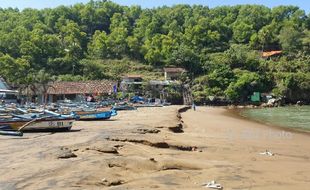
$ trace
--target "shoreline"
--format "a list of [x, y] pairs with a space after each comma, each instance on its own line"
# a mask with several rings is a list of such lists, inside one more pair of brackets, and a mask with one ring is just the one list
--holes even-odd
[[[299, 172], [308, 177], [310, 169], [308, 165], [310, 157], [309, 150], [309, 135], [295, 131], [288, 133], [286, 129], [281, 127], [276, 127], [268, 125], [245, 118], [224, 108], [212, 107], [200, 107], [196, 112], [191, 110], [183, 114], [183, 119], [187, 125], [192, 126], [184, 132], [196, 131], [193, 132], [203, 134], [203, 136], [211, 147], [209, 148], [212, 154], [209, 154], [209, 160], [219, 160], [231, 163], [236, 166], [233, 171], [226, 170], [224, 174], [219, 171], [215, 174], [209, 171], [208, 175], [215, 176], [214, 179], [224, 184], [224, 189], [250, 189], [254, 190], [267, 189], [273, 190], [278, 189], [306, 189], [310, 179], [309, 177], [303, 178], [305, 180], [300, 180]], [[275, 155], [269, 157], [259, 155], [266, 150], [270, 151]], [[233, 180], [232, 175], [240, 176], [239, 182]], [[240, 185], [247, 181], [251, 181], [251, 183], [246, 185]]]
[[[291, 132], [299, 133], [301, 134], [310, 135], [310, 130], [304, 130], [301, 128], [296, 128], [284, 126], [274, 124], [262, 121], [262, 120], [255, 119], [250, 117], [243, 116], [240, 112], [245, 110], [248, 109], [253, 109], [251, 108], [234, 109], [230, 109], [226, 107], [227, 113], [223, 113], [226, 114], [228, 116], [240, 119], [249, 121], [260, 124], [265, 125], [269, 127], [286, 131]], [[254, 108], [257, 109], [265, 109], [263, 108]], [[268, 109], [270, 108], [265, 108]], [[270, 109], [272, 109], [271, 107]]]

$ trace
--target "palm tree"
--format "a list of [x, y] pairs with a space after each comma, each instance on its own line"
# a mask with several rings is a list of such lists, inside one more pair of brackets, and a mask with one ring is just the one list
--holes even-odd
[[20, 81], [19, 82], [19, 90], [21, 93], [22, 94], [26, 94], [27, 97], [33, 96], [41, 94], [43, 95], [43, 97], [42, 101], [45, 105], [47, 102], [47, 92], [50, 87], [52, 87], [51, 82], [54, 81], [55, 78], [49, 74], [44, 71], [45, 70], [40, 70], [40, 71], [36, 73], [32, 72], [28, 74], [25, 78]]
[[52, 82], [55, 81], [55, 77], [50, 75], [50, 74], [45, 72], [44, 70], [40, 70], [36, 75], [35, 82], [36, 80], [36, 86], [39, 93], [43, 95], [43, 101], [44, 105], [46, 105], [48, 96], [47, 95], [48, 90], [51, 86], [52, 88]]

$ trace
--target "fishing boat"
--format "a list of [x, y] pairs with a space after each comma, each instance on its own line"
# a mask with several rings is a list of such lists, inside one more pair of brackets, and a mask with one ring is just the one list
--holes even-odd
[[75, 115], [78, 120], [82, 120], [86, 121], [93, 120], [105, 120], [109, 119], [113, 116], [115, 116], [117, 115], [117, 111], [112, 109], [113, 110], [103, 111], [80, 111], [74, 112], [71, 114]]
[[4, 118], [0, 118], [0, 131], [61, 131], [70, 130], [75, 120], [75, 117], [71, 115], [63, 115], [47, 110], [43, 110], [42, 112], [38, 113], [31, 113], [26, 110], [19, 108], [17, 108], [18, 111], [24, 114], [20, 114], [10, 113], [10, 117]]
[[66, 131], [71, 129], [74, 121], [76, 119], [72, 118], [66, 118], [58, 117], [52, 116], [54, 117], [46, 117], [31, 119], [22, 118], [2, 119], [0, 121], [0, 131]]
[[117, 106], [113, 106], [113, 109], [118, 111], [127, 110], [137, 110], [137, 108], [133, 106], [127, 105], [115, 105]]

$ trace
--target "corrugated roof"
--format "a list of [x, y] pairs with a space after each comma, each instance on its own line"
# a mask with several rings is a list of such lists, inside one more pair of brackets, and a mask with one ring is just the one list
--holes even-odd
[[127, 78], [134, 79], [139, 79], [143, 77], [140, 75], [130, 74], [132, 75], [127, 75], [122, 78], [124, 78], [129, 79]]
[[271, 51], [267, 52], [263, 52], [262, 54], [262, 57], [267, 57], [265, 58], [270, 57], [274, 55], [278, 55], [282, 53], [282, 51]]
[[102, 94], [109, 93], [113, 92], [113, 86], [117, 84], [115, 81], [103, 80], [99, 80], [101, 81], [95, 81], [75, 82], [54, 82], [48, 90], [48, 94], [60, 95], [61, 94]]
[[164, 72], [175, 73], [179, 73], [186, 72], [186, 70], [182, 68], [176, 67], [171, 67], [169, 68], [164, 68]]

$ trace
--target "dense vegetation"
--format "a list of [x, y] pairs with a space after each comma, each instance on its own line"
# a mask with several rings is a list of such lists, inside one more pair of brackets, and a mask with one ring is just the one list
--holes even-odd
[[[101, 1], [91, 1], [86, 4], [79, 4], [69, 7], [62, 6], [52, 9], [25, 9], [21, 11], [17, 9], [0, 9], [0, 75], [17, 87], [29, 85], [34, 82], [39, 82], [51, 76], [59, 80], [81, 80], [106, 78], [111, 79], [118, 79], [123, 73], [146, 73], [146, 76], [157, 78], [158, 74], [149, 74], [165, 66], [178, 66], [186, 68], [193, 81], [193, 88], [196, 101], [203, 101], [209, 96], [225, 97], [235, 101], [246, 101], [247, 97], [255, 91], [270, 92], [287, 97], [291, 101], [310, 99], [310, 15], [306, 15], [304, 11], [294, 6], [281, 6], [270, 9], [264, 6], [256, 5], [224, 6], [211, 9], [205, 6], [196, 6], [181, 5], [151, 9], [142, 9], [138, 6], [127, 7], [119, 5], [109, 1]], [[280, 58], [269, 60], [261, 58], [260, 51], [283, 50], [283, 54]]]

